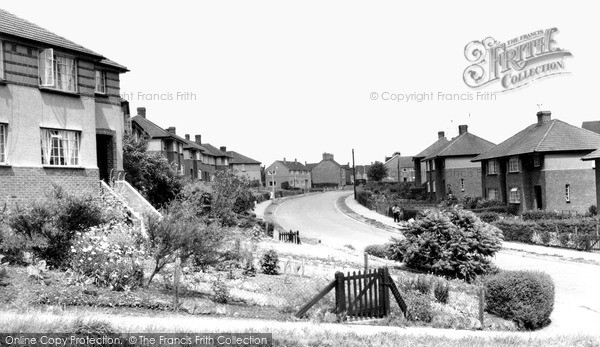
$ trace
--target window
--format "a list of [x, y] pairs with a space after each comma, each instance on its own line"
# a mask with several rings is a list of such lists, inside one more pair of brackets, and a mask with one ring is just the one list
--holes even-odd
[[5, 124], [1, 124], [0, 122], [0, 164], [5, 164], [7, 161], [6, 147], [7, 145], [7, 125]]
[[95, 92], [98, 93], [102, 94], [106, 94], [106, 86], [105, 71], [96, 70], [95, 73]]
[[54, 53], [53, 49], [47, 49], [40, 52], [38, 70], [39, 68], [39, 81], [41, 86], [74, 93], [77, 92], [77, 73], [76, 60], [73, 58]]
[[202, 179], [202, 170], [198, 170], [198, 177], [201, 181]]
[[534, 167], [540, 167], [541, 165], [541, 159], [539, 155], [534, 155], [533, 159], [533, 163]]
[[509, 166], [508, 169], [509, 172], [518, 172], [520, 171], [519, 164], [519, 158], [517, 157], [512, 157], [509, 159], [508, 166]]
[[487, 193], [487, 198], [490, 200], [499, 200], [498, 188], [488, 188]]
[[43, 165], [64, 166], [79, 166], [80, 132], [75, 131], [47, 129], [41, 128], [41, 147], [42, 163]]
[[566, 203], [570, 203], [570, 184], [566, 184], [565, 186], [565, 190], [566, 196], [565, 194], [566, 202]]
[[520, 203], [520, 193], [518, 188], [511, 188], [510, 190], [509, 201], [510, 203], [514, 203], [516, 204]]
[[241, 164], [241, 170], [242, 172], [246, 172], [246, 165], [245, 164]]
[[5, 78], [4, 75], [4, 58], [3, 47], [3, 43], [4, 42], [0, 41], [0, 80], [2, 80]]
[[462, 193], [463, 192], [465, 191], [464, 181], [465, 180], [461, 178], [460, 181], [460, 185]]
[[487, 164], [487, 173], [488, 175], [492, 175], [497, 174], [498, 164], [497, 160], [489, 160]]

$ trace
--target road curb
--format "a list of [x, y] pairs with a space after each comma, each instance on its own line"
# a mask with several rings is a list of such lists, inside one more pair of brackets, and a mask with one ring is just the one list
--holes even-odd
[[349, 217], [353, 219], [358, 221], [380, 229], [395, 233], [402, 234], [400, 228], [395, 228], [391, 227], [373, 219], [367, 218], [359, 214], [353, 210], [347, 205], [345, 201], [349, 196], [340, 196], [336, 201], [336, 207], [343, 213]]

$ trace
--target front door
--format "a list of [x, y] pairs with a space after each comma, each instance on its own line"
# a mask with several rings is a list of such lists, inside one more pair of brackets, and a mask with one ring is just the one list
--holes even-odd
[[537, 209], [543, 209], [542, 196], [542, 187], [539, 185], [535, 185], [534, 188], [535, 200], [535, 204]]
[[108, 182], [110, 178], [110, 171], [112, 168], [112, 162], [109, 161], [109, 159], [112, 155], [112, 136], [108, 135], [103, 135], [97, 134], [96, 137], [97, 161], [97, 165], [99, 170], [99, 176], [101, 180]]

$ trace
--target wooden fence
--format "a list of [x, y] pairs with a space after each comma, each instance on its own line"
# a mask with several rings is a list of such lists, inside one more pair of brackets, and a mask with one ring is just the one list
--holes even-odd
[[299, 231], [295, 231], [290, 230], [289, 232], [279, 232], [279, 241], [288, 243], [301, 244], [301, 240], [300, 238]]
[[295, 316], [298, 318], [302, 318], [313, 305], [335, 288], [336, 306], [336, 313], [341, 314], [345, 314], [349, 319], [380, 318], [390, 315], [390, 290], [405, 316], [407, 313], [407, 306], [398, 289], [390, 276], [387, 268], [378, 268], [380, 269], [354, 272], [345, 275], [341, 272], [337, 272], [333, 281], [297, 312]]

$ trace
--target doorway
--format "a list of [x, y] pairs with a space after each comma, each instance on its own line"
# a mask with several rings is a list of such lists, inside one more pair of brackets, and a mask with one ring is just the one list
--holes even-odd
[[104, 181], [108, 183], [110, 178], [110, 172], [113, 167], [112, 157], [113, 155], [113, 145], [112, 136], [108, 135], [103, 135], [97, 134], [96, 137], [97, 164], [99, 171], [99, 178]]
[[535, 185], [534, 188], [535, 201], [536, 209], [543, 209], [542, 194], [542, 187], [539, 185]]

